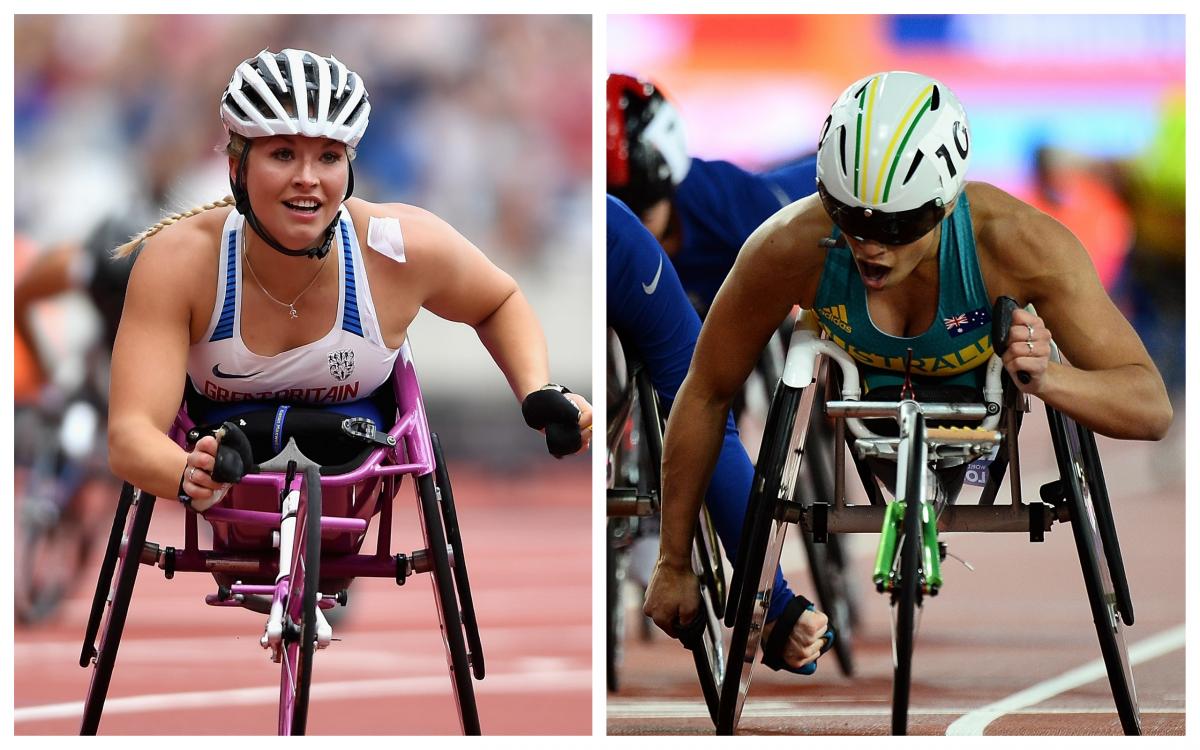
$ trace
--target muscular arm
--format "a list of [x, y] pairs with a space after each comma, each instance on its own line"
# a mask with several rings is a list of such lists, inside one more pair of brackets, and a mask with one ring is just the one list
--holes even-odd
[[[769, 338], [796, 302], [809, 303], [818, 280], [821, 254], [816, 245], [821, 229], [814, 227], [815, 212], [822, 209], [807, 198], [779, 211], [750, 236], [710, 309], [700, 333], [692, 363], [671, 412], [664, 443], [663, 476], [663, 508], [674, 502], [681, 509], [691, 509], [693, 520], [721, 448], [725, 421], [732, 399], [753, 368]], [[667, 523], [663, 524], [661, 560], [681, 566], [688, 564], [691, 539], [667, 534]]]
[[[981, 244], [996, 248], [995, 259], [1002, 266], [994, 277], [1001, 280], [991, 294], [1008, 294], [1023, 303], [1031, 303], [1069, 364], [1044, 363], [1046, 342], [1038, 341], [1041, 363], [1033, 361], [1019, 335], [1003, 356], [1010, 373], [1022, 368], [1032, 374], [1031, 383], [1018, 386], [1101, 434], [1120, 439], [1159, 440], [1165, 435], [1173, 414], [1163, 381], [1135, 331], [1104, 291], [1085, 249], [1069, 230], [1050, 217], [993, 188], [980, 186], [1003, 218], [990, 220], [980, 234]], [[1025, 322], [1040, 328], [1039, 321], [1019, 310], [1013, 324], [1023, 331]]]
[[184, 244], [196, 238], [183, 227], [169, 229], [149, 241], [133, 267], [112, 359], [109, 428], [109, 453], [112, 472], [148, 493], [162, 497], [175, 497], [187, 453], [166, 436], [181, 402], [190, 337], [188, 295], [184, 292], [192, 283], [193, 268]]
[[472, 326], [507, 380], [518, 401], [550, 381], [546, 341], [541, 327], [533, 310], [513, 279], [495, 265], [477, 248], [444, 221], [427, 212], [419, 211], [410, 218], [404, 227], [409, 250], [409, 262], [417, 266], [424, 289], [424, 307], [440, 317]]

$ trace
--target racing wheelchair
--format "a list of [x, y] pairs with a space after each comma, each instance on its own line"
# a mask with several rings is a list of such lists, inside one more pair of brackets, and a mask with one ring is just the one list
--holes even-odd
[[[659, 515], [660, 505], [662, 445], [665, 417], [645, 366], [634, 357], [624, 353], [614, 332], [610, 331], [608, 348], [609, 418], [607, 429], [608, 460], [607, 523], [607, 683], [609, 692], [617, 692], [624, 626], [620, 593], [628, 566], [627, 550], [645, 519]], [[701, 612], [690, 624], [675, 626], [683, 645], [692, 653], [703, 696], [711, 718], [716, 724], [721, 686], [725, 679], [729, 632], [721, 623], [726, 616], [727, 574], [719, 540], [708, 508], [702, 508], [693, 542], [692, 565], [700, 582]], [[836, 535], [829, 536], [827, 545], [813, 545], [807, 536], [804, 545], [819, 601], [839, 635], [834, 645], [843, 674], [850, 675], [853, 663], [849, 636], [854, 608], [845, 565], [848, 561], [842, 554]], [[824, 487], [826, 477], [806, 470], [804, 480]]]
[[[820, 544], [831, 532], [881, 534], [873, 575], [876, 589], [889, 598], [892, 609], [893, 679], [891, 732], [906, 735], [917, 613], [942, 585], [940, 564], [946, 552], [937, 535], [943, 531], [1018, 532], [1039, 543], [1056, 522], [1070, 524], [1115, 705], [1125, 734], [1140, 734], [1140, 714], [1122, 629], [1134, 623], [1134, 614], [1094, 434], [1057, 410], [1046, 407], [1059, 477], [1041, 487], [1038, 500], [1023, 502], [1017, 436], [1028, 399], [1007, 380], [1000, 359], [993, 354], [979, 403], [920, 401], [902, 390], [897, 402], [861, 401], [857, 365], [850, 356], [818, 332], [806, 313], [796, 322], [782, 379], [775, 390], [743, 530], [743, 550], [731, 578], [726, 620], [733, 633], [718, 707], [717, 734], [732, 734], [737, 728], [761, 645], [761, 632], [772, 590], [771, 580], [789, 525], [798, 524]], [[833, 451], [833, 495], [817, 494], [801, 480], [804, 462], [823, 460], [813, 428], [813, 413], [834, 419], [834, 446], [847, 445], [870, 503], [846, 504], [846, 449]], [[953, 504], [969, 461], [990, 456], [979, 505], [958, 506]], [[1000, 298], [993, 312], [992, 339], [1003, 352], [1015, 300]], [[1001, 483], [1010, 464], [1011, 505], [995, 504]], [[891, 436], [878, 435], [870, 425], [891, 425]], [[886, 502], [879, 485], [889, 486], [895, 499]], [[1051, 359], [1061, 362], [1055, 347]]]
[[[168, 579], [180, 572], [210, 573], [218, 588], [204, 600], [210, 606], [240, 607], [268, 616], [260, 644], [281, 667], [278, 725], [279, 735], [305, 734], [315, 652], [335, 640], [324, 611], [347, 601], [347, 587], [355, 577], [393, 578], [400, 586], [418, 572], [431, 575], [455, 701], [463, 733], [481, 734], [472, 679], [484, 679], [485, 665], [449, 477], [439, 440], [428, 425], [408, 342], [399, 352], [387, 395], [396, 419], [389, 430], [377, 429], [369, 419], [344, 419], [338, 437], [358, 444], [352, 459], [338, 466], [322, 466], [303, 455], [294, 436], [273, 457], [254, 465], [248, 440], [234, 419], [217, 426], [219, 470], [224, 462], [235, 475], [245, 474], [216, 505], [199, 514], [189, 508], [185, 518], [183, 549], [146, 540], [156, 498], [126, 483], [122, 490], [99, 574], [79, 663], [93, 668], [79, 734], [97, 733], [140, 565], [161, 567]], [[405, 475], [412, 475], [426, 547], [406, 554], [391, 552], [392, 503]], [[184, 406], [177, 417], [171, 436], [188, 447], [208, 432], [193, 422]], [[374, 554], [360, 553], [372, 517], [378, 515], [377, 545]], [[200, 549], [198, 523], [200, 515], [212, 526], [212, 549]]]
[[[634, 357], [623, 352], [616, 334], [610, 330], [608, 348], [609, 416], [606, 427], [608, 454], [606, 553], [607, 626], [606, 631], [607, 690], [615, 693], [619, 688], [619, 674], [625, 634], [624, 605], [620, 596], [629, 565], [628, 550], [635, 536], [644, 532], [643, 524], [660, 513], [661, 462], [665, 417], [644, 365]], [[692, 550], [693, 567], [701, 583], [702, 611], [683, 636], [684, 644], [693, 652], [703, 693], [711, 715], [715, 717], [718, 690], [725, 666], [724, 634], [720, 619], [724, 615], [726, 572], [717, 536], [707, 509], [702, 509]]]

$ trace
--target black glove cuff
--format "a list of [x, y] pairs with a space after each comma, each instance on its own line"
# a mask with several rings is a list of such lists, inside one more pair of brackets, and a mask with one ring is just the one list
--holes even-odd
[[191, 496], [185, 493], [183, 487], [188, 470], [191, 467], [187, 465], [185, 458], [185, 466], [181, 475], [177, 491], [177, 499], [181, 502], [188, 505], [192, 502]]

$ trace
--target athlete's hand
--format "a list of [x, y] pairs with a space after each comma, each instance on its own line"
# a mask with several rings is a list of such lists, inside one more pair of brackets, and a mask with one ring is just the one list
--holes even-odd
[[198, 512], [202, 512], [218, 502], [230, 485], [215, 482], [211, 474], [215, 466], [218, 442], [215, 437], [208, 435], [199, 440], [192, 451], [188, 453], [186, 459], [187, 463], [183, 471], [181, 486], [183, 493], [190, 497], [192, 508]]
[[[788, 637], [783, 653], [783, 660], [789, 667], [799, 668], [816, 660], [821, 654], [821, 650], [826, 644], [825, 636], [828, 629], [828, 616], [818, 610], [810, 609], [803, 612], [797, 621]], [[765, 625], [762, 637], [764, 644], [775, 626], [774, 621]]]
[[[1042, 391], [1049, 361], [1051, 334], [1041, 317], [1017, 307], [1012, 314], [1012, 324], [1008, 333], [1008, 347], [1002, 354], [1003, 363], [1018, 388], [1023, 392], [1036, 395]], [[1027, 383], [1018, 373], [1025, 373], [1028, 377]]]
[[684, 568], [667, 563], [660, 557], [655, 567], [648, 586], [643, 610], [644, 614], [652, 619], [657, 626], [674, 639], [680, 636], [675, 629], [676, 624], [687, 625], [699, 616], [701, 603], [699, 588], [699, 580], [688, 563]]
[[592, 431], [592, 408], [585, 398], [560, 386], [551, 384], [526, 395], [522, 403], [522, 414], [528, 425], [546, 435], [548, 451], [557, 458], [585, 450], [590, 446]]
[[591, 405], [584, 397], [579, 394], [573, 393], [566, 393], [566, 397], [574, 403], [579, 410], [579, 415], [577, 423], [580, 430], [582, 443], [579, 452], [585, 451], [589, 449], [593, 433], [592, 428], [592, 418], [593, 414]]

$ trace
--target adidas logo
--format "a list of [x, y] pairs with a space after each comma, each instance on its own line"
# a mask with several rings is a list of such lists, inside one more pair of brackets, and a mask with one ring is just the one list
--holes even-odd
[[837, 305], [818, 309], [818, 314], [826, 320], [841, 329], [846, 333], [851, 333], [852, 329], [849, 323], [845, 305]]

